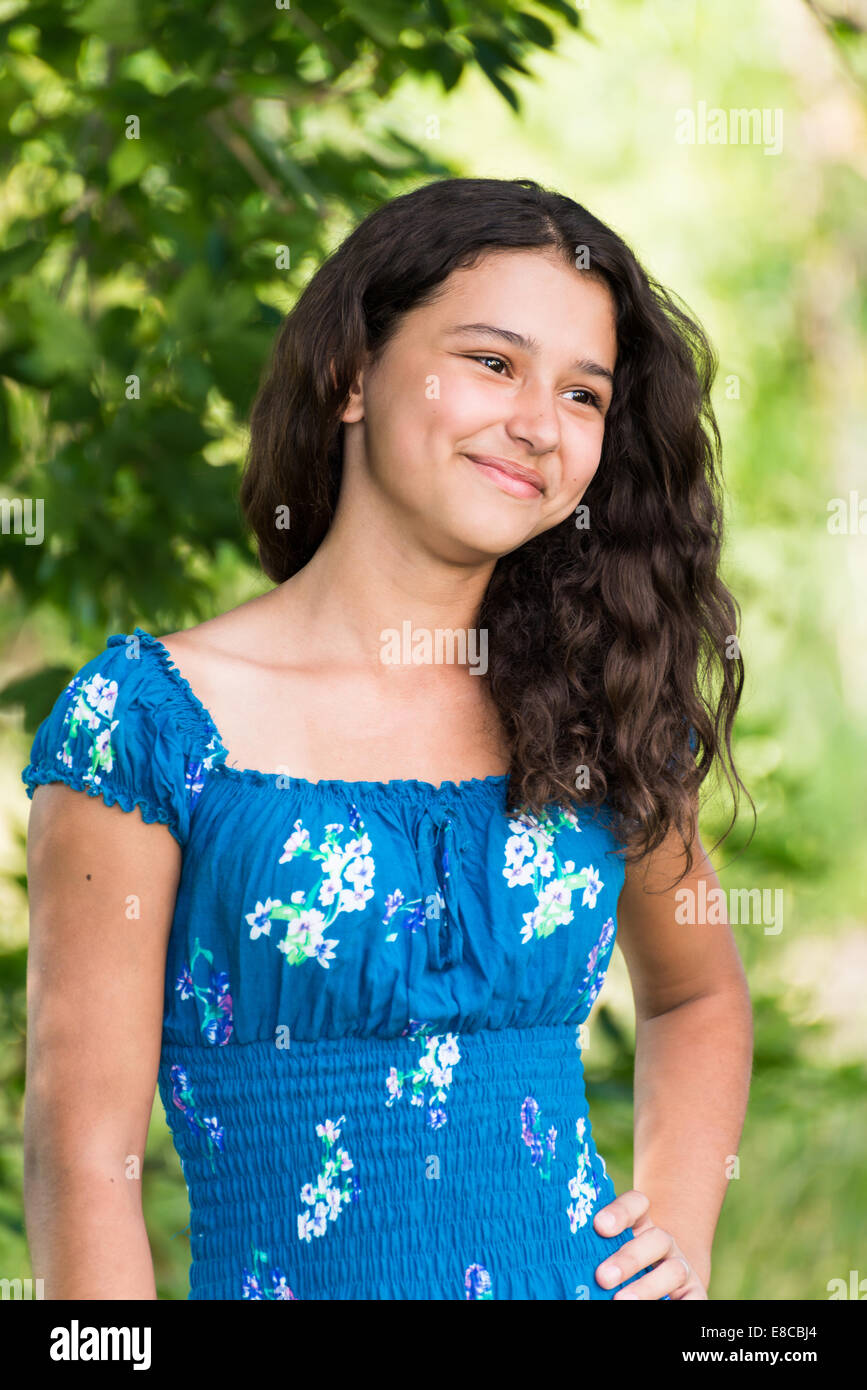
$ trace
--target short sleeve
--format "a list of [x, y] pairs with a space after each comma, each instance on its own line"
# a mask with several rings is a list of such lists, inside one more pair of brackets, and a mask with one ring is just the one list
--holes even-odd
[[31, 799], [36, 786], [59, 781], [128, 811], [139, 808], [143, 821], [165, 823], [182, 847], [188, 838], [190, 813], [186, 784], [187, 760], [186, 737], [173, 718], [172, 706], [160, 684], [159, 672], [139, 643], [124, 641], [122, 634], [79, 670], [57, 698], [51, 711], [36, 731], [28, 764], [20, 774]]

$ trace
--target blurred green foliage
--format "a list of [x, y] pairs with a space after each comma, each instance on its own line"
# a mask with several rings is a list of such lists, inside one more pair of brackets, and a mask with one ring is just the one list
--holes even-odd
[[[741, 603], [748, 682], [734, 754], [758, 808], [758, 834], [745, 815], [715, 860], [724, 887], [783, 887], [787, 919], [779, 937], [747, 924], [736, 933], [754, 996], [756, 1049], [750, 1110], [714, 1249], [713, 1298], [825, 1299], [827, 1281], [859, 1267], [858, 1230], [866, 1209], [862, 995], [867, 951], [863, 786], [867, 632], [851, 597], [865, 579], [864, 538], [828, 536], [826, 502], [858, 485], [851, 461], [863, 436], [865, 297], [863, 29], [791, 0], [784, 44], [769, 0], [734, 0], [726, 7], [613, 0], [603, 13], [580, 5], [357, 0], [289, 8], [96, 0], [54, 5], [1, 0], [3, 150], [0, 269], [0, 492], [45, 500], [45, 542], [1, 538], [0, 700], [9, 775], [5, 933], [0, 938], [0, 1274], [28, 1273], [20, 1200], [26, 911], [21, 770], [33, 731], [67, 678], [115, 632], [139, 622], [155, 634], [191, 624], [263, 589], [235, 502], [246, 417], [278, 323], [324, 255], [376, 204], [425, 180], [455, 173], [536, 179], [573, 195], [624, 235], [651, 270], [697, 310], [721, 354], [715, 401], [723, 432], [729, 500], [726, 578]], [[618, 953], [592, 1023], [585, 1063], [594, 1134], [619, 1190], [631, 1185], [633, 1027], [626, 970]], [[189, 1248], [184, 1180], [157, 1100], [142, 1187], [160, 1298], [186, 1297]], [[702, 99], [715, 106], [782, 108], [787, 142], [778, 160], [758, 149], [678, 148], [672, 136], [674, 110]], [[710, 844], [729, 821], [725, 797], [711, 787], [701, 823]]]
[[[534, 4], [434, 0], [409, 6], [397, 0], [316, 0], [290, 9], [231, 0], [209, 6], [146, 0], [120, 5], [93, 0], [62, 6], [35, 3], [0, 7], [6, 51], [0, 97], [5, 173], [4, 251], [0, 257], [0, 442], [9, 494], [44, 498], [47, 543], [3, 547], [4, 568], [28, 605], [56, 605], [85, 642], [141, 612], [155, 623], [209, 603], [208, 565], [222, 543], [246, 557], [235, 500], [241, 431], [277, 326], [309, 272], [346, 228], [412, 180], [450, 173], [418, 132], [377, 127], [370, 114], [401, 78], [415, 72], [435, 74], [444, 93], [455, 87], [466, 67], [477, 66], [506, 102], [518, 104], [509, 76], [526, 72], [526, 53], [555, 43], [545, 13], [577, 28], [578, 13], [562, 0]], [[323, 129], [321, 118], [338, 110], [345, 133]]]

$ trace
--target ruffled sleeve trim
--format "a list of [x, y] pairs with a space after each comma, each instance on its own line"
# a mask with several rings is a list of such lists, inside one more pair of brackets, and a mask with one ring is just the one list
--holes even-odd
[[183, 844], [180, 826], [176, 815], [171, 815], [162, 807], [153, 805], [147, 798], [104, 783], [97, 785], [86, 779], [81, 772], [61, 767], [53, 768], [39, 764], [29, 763], [20, 776], [25, 784], [28, 797], [32, 799], [33, 792], [36, 786], [60, 782], [93, 797], [101, 797], [107, 806], [118, 804], [127, 813], [138, 807], [144, 822], [166, 824], [179, 843]]

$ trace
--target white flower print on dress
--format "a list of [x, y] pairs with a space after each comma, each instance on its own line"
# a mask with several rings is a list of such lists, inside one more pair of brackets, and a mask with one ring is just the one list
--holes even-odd
[[[576, 1135], [579, 1141], [576, 1173], [568, 1182], [569, 1193], [573, 1200], [566, 1209], [571, 1231], [574, 1235], [579, 1227], [585, 1226], [592, 1215], [599, 1201], [600, 1191], [594, 1175], [589, 1143], [584, 1140], [585, 1118], [581, 1117], [576, 1122]], [[605, 1175], [604, 1160], [599, 1156], [603, 1171]]]
[[224, 759], [227, 751], [218, 744], [217, 737], [213, 735], [205, 747], [205, 757], [192, 756], [187, 759], [185, 773], [185, 789], [189, 795], [191, 809], [195, 804], [205, 787], [206, 775], [213, 770], [214, 760], [219, 757]]
[[355, 1167], [345, 1147], [335, 1147], [345, 1116], [341, 1115], [336, 1122], [329, 1119], [316, 1125], [316, 1132], [323, 1141], [322, 1167], [314, 1183], [307, 1182], [301, 1187], [300, 1197], [305, 1206], [312, 1209], [297, 1215], [298, 1237], [309, 1244], [313, 1236], [320, 1237], [326, 1233], [328, 1223], [337, 1219], [344, 1205], [358, 1200], [360, 1185], [356, 1174], [352, 1172], [341, 1185], [337, 1178]]
[[286, 923], [285, 935], [275, 943], [288, 965], [300, 965], [313, 958], [327, 970], [334, 957], [339, 938], [325, 935], [339, 914], [363, 910], [375, 891], [371, 886], [375, 870], [371, 842], [354, 802], [351, 807], [349, 827], [351, 837], [345, 845], [339, 841], [344, 829], [343, 823], [329, 823], [325, 828], [325, 837], [317, 850], [313, 849], [308, 829], [297, 818], [292, 833], [285, 842], [278, 864], [286, 864], [304, 857], [320, 862], [323, 866], [317, 881], [309, 891], [294, 890], [287, 904], [278, 898], [257, 899], [254, 910], [245, 915], [252, 940], [271, 935], [271, 924], [281, 921]]
[[246, 915], [246, 921], [251, 926], [250, 939], [255, 940], [260, 934], [270, 935], [271, 926], [270, 913], [273, 907], [282, 906], [281, 900], [268, 897], [264, 904], [257, 901], [255, 910]]
[[489, 1271], [482, 1264], [474, 1263], [465, 1270], [465, 1296], [467, 1300], [493, 1300], [492, 1278]]
[[71, 768], [73, 764], [72, 748], [83, 728], [89, 733], [91, 746], [91, 765], [82, 775], [82, 782], [98, 785], [102, 782], [101, 772], [110, 773], [114, 767], [114, 759], [110, 736], [120, 721], [112, 718], [118, 691], [117, 680], [108, 681], [98, 672], [88, 682], [78, 675], [67, 685], [66, 692], [70, 704], [64, 716], [64, 727], [68, 726], [68, 732], [63, 745], [56, 755], [63, 766]]
[[582, 905], [588, 906], [594, 909], [597, 895], [604, 885], [600, 879], [597, 871], [591, 865], [581, 872], [586, 873], [587, 879], [586, 884], [582, 898]]
[[[282, 1269], [270, 1264], [267, 1253], [253, 1248], [253, 1272], [244, 1267], [242, 1278], [242, 1298], [246, 1300], [297, 1300], [297, 1296], [292, 1290]], [[270, 1286], [265, 1277], [267, 1267]]]
[[[444, 1105], [453, 1079], [453, 1067], [461, 1058], [458, 1043], [459, 1034], [448, 1032], [444, 1035], [432, 1034], [425, 1038], [425, 1049], [415, 1069], [402, 1073], [392, 1065], [385, 1082], [388, 1094], [385, 1103], [389, 1109], [402, 1097], [406, 1084], [412, 1083], [410, 1102], [413, 1106], [427, 1106], [426, 1123], [435, 1129], [440, 1128], [448, 1121]], [[412, 1038], [426, 1035], [431, 1025], [426, 1024], [407, 1035]]]
[[539, 817], [524, 813], [508, 822], [511, 834], [506, 843], [504, 876], [509, 887], [531, 886], [536, 895], [536, 908], [523, 914], [524, 924], [521, 930], [521, 943], [526, 944], [534, 938], [549, 936], [561, 925], [566, 925], [573, 920], [572, 893], [579, 888], [584, 889], [581, 905], [595, 908], [597, 895], [604, 885], [592, 864], [576, 872], [574, 860], [560, 861], [556, 848], [557, 835], [567, 826], [580, 832], [578, 818], [573, 812], [560, 808], [556, 821], [547, 813]]

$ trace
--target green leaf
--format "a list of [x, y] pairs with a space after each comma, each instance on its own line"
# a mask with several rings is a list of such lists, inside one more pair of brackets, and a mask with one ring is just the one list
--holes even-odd
[[471, 41], [478, 62], [490, 82], [504, 97], [509, 104], [517, 113], [521, 109], [516, 92], [498, 75], [504, 66], [516, 67], [526, 73], [527, 69], [512, 61], [510, 57], [504, 58], [501, 47], [484, 39], [473, 37]]
[[305, 951], [299, 945], [293, 944], [285, 950], [280, 952], [284, 955], [287, 965], [298, 965], [303, 964], [307, 961], [308, 957]]
[[471, 37], [471, 41], [481, 64], [486, 71], [497, 71], [502, 68], [510, 68], [526, 76], [531, 76], [530, 70], [524, 65], [516, 55], [514, 43], [507, 44], [497, 39], [483, 37]]
[[0, 689], [0, 706], [8, 708], [22, 706], [24, 710], [24, 730], [31, 735], [50, 712], [58, 696], [75, 674], [75, 669], [66, 665], [52, 665], [31, 675], [17, 678]]
[[90, 380], [99, 360], [98, 339], [93, 327], [83, 318], [57, 302], [41, 284], [31, 280], [29, 290], [32, 340], [30, 346], [17, 360], [18, 374], [24, 379], [50, 386], [65, 377], [70, 380]]
[[494, 72], [485, 71], [492, 84], [501, 94], [516, 113], [520, 112], [520, 104], [519, 99], [513, 88], [512, 88]]
[[538, 18], [534, 16], [518, 12], [514, 20], [515, 26], [521, 30], [532, 43], [544, 49], [549, 49], [553, 47], [556, 41], [555, 35], [548, 25]]
[[132, 183], [136, 183], [151, 164], [158, 160], [158, 150], [152, 142], [143, 138], [134, 139], [122, 137], [117, 143], [108, 162], [108, 187], [110, 192], [114, 192]]
[[536, 0], [539, 5], [561, 16], [573, 29], [581, 28], [581, 16], [575, 5], [567, 0]]
[[434, 21], [442, 30], [447, 31], [452, 27], [452, 19], [445, 0], [427, 0], [428, 8]]
[[204, 428], [197, 413], [182, 407], [167, 406], [149, 413], [147, 427], [150, 445], [162, 445], [170, 456], [176, 460], [183, 460], [186, 465], [192, 455], [197, 453], [211, 438], [209, 431]]
[[141, 19], [139, 0], [123, 0], [122, 4], [115, 0], [88, 0], [80, 9], [65, 20], [69, 27], [80, 32], [95, 35], [104, 43], [122, 45], [131, 45], [139, 41], [146, 42], [148, 38], [147, 27]]
[[27, 274], [38, 263], [46, 249], [46, 242], [37, 240], [19, 243], [0, 252], [0, 285], [7, 283], [10, 279]]
[[346, 0], [342, 7], [344, 13], [351, 15], [368, 34], [384, 47], [391, 47], [398, 44], [400, 33], [410, 25], [406, 5], [400, 0]]
[[24, 989], [26, 985], [27, 946], [0, 951], [0, 989], [5, 993], [18, 989]]
[[447, 43], [439, 41], [419, 49], [410, 50], [404, 49], [403, 54], [407, 66], [422, 73], [435, 71], [441, 79], [444, 90], [449, 92], [457, 83], [464, 68], [464, 60]]
[[578, 873], [564, 875], [561, 881], [566, 888], [570, 891], [578, 888], [582, 888], [586, 886], [588, 881], [588, 874], [586, 870], [583, 870]]
[[71, 422], [88, 420], [95, 423], [101, 417], [101, 403], [90, 388], [90, 384], [67, 379], [62, 379], [51, 387], [48, 402], [50, 420]]

